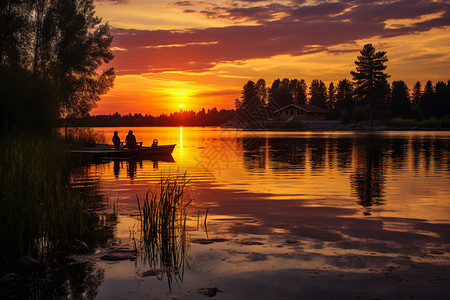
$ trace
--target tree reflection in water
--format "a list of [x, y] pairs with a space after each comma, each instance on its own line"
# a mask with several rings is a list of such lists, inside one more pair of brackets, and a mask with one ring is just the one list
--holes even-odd
[[356, 157], [354, 172], [351, 176], [351, 184], [354, 196], [358, 198], [358, 203], [362, 206], [366, 208], [364, 214], [370, 215], [370, 207], [374, 205], [379, 205], [383, 203], [383, 192], [385, 180], [385, 176], [383, 166], [383, 151], [385, 140], [380, 138], [376, 135], [367, 135], [369, 136], [357, 140], [354, 146], [355, 147]]
[[[315, 136], [296, 137], [290, 138], [253, 138], [251, 143], [242, 143], [243, 166], [250, 172], [260, 171], [266, 172], [269, 167], [273, 173], [282, 176], [287, 174], [285, 169], [291, 169], [302, 177], [308, 171], [315, 175], [336, 171], [340, 174], [350, 174], [350, 184], [353, 197], [357, 198], [358, 204], [365, 208], [364, 214], [369, 215], [373, 206], [383, 204], [386, 177], [385, 172], [385, 165], [402, 169], [411, 150], [416, 163], [421, 158], [420, 152], [424, 153], [425, 168], [428, 169], [431, 152], [431, 142], [426, 140], [421, 142], [415, 139], [411, 142], [404, 138], [390, 138], [374, 133], [351, 137]], [[435, 153], [442, 153], [440, 144], [436, 143], [435, 148], [439, 148]], [[264, 163], [268, 158], [268, 166]]]

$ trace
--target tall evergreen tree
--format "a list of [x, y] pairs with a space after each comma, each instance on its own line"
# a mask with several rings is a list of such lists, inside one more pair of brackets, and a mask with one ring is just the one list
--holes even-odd
[[409, 90], [407, 86], [404, 81], [395, 81], [392, 83], [391, 106], [391, 112], [393, 116], [397, 116], [408, 117], [410, 113], [411, 107], [411, 103], [409, 97]]
[[274, 81], [268, 91], [269, 95], [269, 100], [268, 107], [272, 110], [276, 110], [289, 104], [293, 102], [292, 95], [289, 86], [290, 81], [287, 77], [282, 80], [278, 79], [274, 80]]
[[450, 115], [450, 88], [445, 82], [441, 81], [440, 81], [436, 83], [435, 88], [435, 110], [433, 113], [433, 115], [439, 118]]
[[273, 110], [280, 108], [278, 104], [274, 102], [274, 100], [273, 95], [275, 91], [280, 85], [280, 79], [278, 78], [279, 79], [275, 79], [272, 84], [271, 87], [268, 88], [268, 107]]
[[385, 64], [388, 60], [385, 51], [375, 52], [375, 48], [370, 44], [366, 44], [355, 62], [356, 66], [356, 71], [350, 71], [356, 86], [355, 91], [355, 96], [360, 103], [366, 103], [370, 105], [370, 114], [369, 121], [371, 127], [373, 124], [373, 108], [379, 96], [380, 89], [385, 87], [384, 83], [389, 76], [383, 71], [387, 68]]
[[257, 92], [258, 101], [258, 105], [263, 106], [265, 106], [266, 105], [267, 93], [266, 83], [264, 79], [260, 78], [256, 83], [255, 87]]
[[432, 116], [432, 115], [435, 110], [435, 95], [433, 86], [431, 81], [429, 80], [428, 80], [424, 88], [424, 90], [420, 99], [420, 106], [425, 116], [428, 117]]
[[339, 81], [337, 88], [336, 97], [336, 109], [340, 111], [340, 110], [346, 110], [350, 115], [352, 112], [354, 107], [353, 92], [353, 88], [352, 84], [349, 80], [345, 79]]
[[280, 83], [280, 86], [284, 87], [289, 88], [290, 81], [289, 78], [283, 78]]
[[299, 89], [296, 101], [297, 104], [306, 104], [307, 100], [307, 85], [304, 79], [301, 79], [299, 82], [299, 86], [298, 84]]
[[253, 81], [249, 80], [243, 87], [243, 90], [241, 91], [242, 107], [245, 111], [246, 110], [254, 106], [258, 105], [258, 93], [256, 85]]
[[327, 93], [327, 89], [323, 81], [317, 79], [313, 79], [310, 86], [310, 91], [309, 93], [311, 97], [310, 98], [309, 104], [312, 104], [320, 107], [326, 109]]
[[291, 93], [288, 87], [284, 85], [280, 85], [273, 93], [272, 99], [273, 101], [273, 105], [278, 109], [290, 104], [294, 102], [293, 101]]
[[420, 81], [417, 81], [414, 85], [412, 91], [412, 102], [414, 105], [418, 105], [420, 103], [420, 99], [422, 94], [421, 85]]
[[330, 82], [328, 89], [328, 94], [327, 105], [329, 112], [334, 111], [335, 107], [336, 99], [336, 89], [334, 86], [333, 82]]

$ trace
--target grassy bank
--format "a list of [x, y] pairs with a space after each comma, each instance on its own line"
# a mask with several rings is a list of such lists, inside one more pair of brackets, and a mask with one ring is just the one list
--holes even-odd
[[54, 138], [35, 135], [27, 135], [15, 136], [3, 134], [0, 146], [0, 228], [0, 239], [2, 243], [0, 250], [0, 270], [7, 270], [16, 259], [23, 255], [30, 255], [40, 261], [44, 261], [50, 252], [68, 245], [73, 239], [80, 239], [87, 228], [83, 200], [80, 195], [68, 188], [69, 180], [70, 162], [67, 152], [67, 146], [61, 141]]
[[412, 119], [394, 118], [388, 121], [387, 125], [394, 128], [430, 128], [450, 128], [450, 118], [445, 118], [440, 119], [432, 118], [420, 120]]

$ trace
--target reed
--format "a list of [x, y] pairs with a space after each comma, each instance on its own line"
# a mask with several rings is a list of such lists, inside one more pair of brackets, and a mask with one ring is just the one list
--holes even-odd
[[186, 253], [188, 246], [188, 240], [186, 236], [186, 231], [187, 209], [192, 200], [188, 200], [184, 197], [189, 183], [185, 173], [181, 174], [178, 173], [174, 174], [161, 175], [160, 183], [153, 190], [149, 189], [144, 200], [141, 202], [137, 196], [137, 200], [140, 216], [140, 244], [139, 248], [145, 254], [144, 257], [152, 268], [163, 270], [162, 273], [167, 275], [170, 288], [171, 282], [171, 274], [174, 273], [181, 281], [184, 269]]
[[56, 128], [54, 134], [61, 139], [63, 139], [66, 144], [76, 144], [84, 146], [84, 145], [100, 143], [106, 143], [107, 139], [105, 133], [102, 131], [96, 131], [92, 128], [80, 127], [71, 127], [67, 128]]
[[2, 142], [0, 146], [0, 240], [3, 244], [0, 248], [0, 270], [7, 270], [16, 259], [23, 255], [30, 255], [43, 262], [50, 252], [70, 244], [73, 239], [79, 239], [87, 229], [84, 203], [79, 194], [68, 188], [70, 177], [70, 162], [65, 144], [58, 140], [50, 137], [20, 135], [22, 136], [15, 136], [0, 134]]

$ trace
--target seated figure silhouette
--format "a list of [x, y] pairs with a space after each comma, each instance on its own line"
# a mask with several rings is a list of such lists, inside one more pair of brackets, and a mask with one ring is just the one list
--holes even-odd
[[114, 146], [116, 149], [120, 148], [120, 143], [121, 143], [119, 135], [118, 137], [118, 132], [116, 131], [114, 131], [114, 135], [112, 139], [112, 141], [114, 145]]
[[134, 135], [132, 130], [131, 129], [128, 133], [128, 135], [126, 137], [126, 145], [127, 145], [129, 150], [134, 150], [136, 146], [136, 139]]

